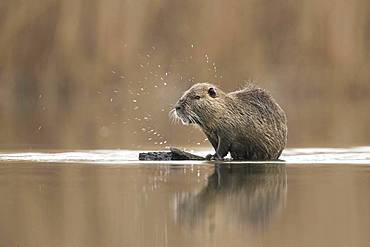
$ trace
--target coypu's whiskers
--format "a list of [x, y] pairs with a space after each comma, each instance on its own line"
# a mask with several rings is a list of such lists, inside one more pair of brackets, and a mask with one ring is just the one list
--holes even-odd
[[171, 109], [168, 114], [169, 118], [173, 118], [174, 116], [173, 117], [175, 109]]
[[171, 109], [169, 113], [169, 119], [170, 117], [171, 124], [177, 123], [179, 120], [178, 115], [177, 117], [176, 111], [175, 109]]
[[175, 109], [172, 109], [169, 113], [170, 121], [171, 119], [171, 124], [177, 124], [183, 121], [184, 118], [183, 114], [181, 114], [179, 115]]
[[170, 118], [174, 113], [175, 109], [173, 107], [169, 112], [168, 114]]

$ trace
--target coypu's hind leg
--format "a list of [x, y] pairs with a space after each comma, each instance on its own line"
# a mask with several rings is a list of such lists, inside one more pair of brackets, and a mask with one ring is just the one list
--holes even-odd
[[238, 161], [254, 161], [259, 160], [258, 152], [253, 144], [254, 143], [247, 142], [243, 142], [245, 143], [233, 143], [232, 147], [231, 145], [230, 153], [233, 160]]
[[233, 145], [230, 151], [230, 154], [233, 160], [236, 161], [246, 161], [251, 160], [251, 158], [247, 148], [243, 146], [239, 145], [235, 144], [237, 145]]

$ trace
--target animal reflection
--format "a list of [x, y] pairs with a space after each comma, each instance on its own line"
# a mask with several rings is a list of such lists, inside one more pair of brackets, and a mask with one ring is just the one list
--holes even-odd
[[207, 222], [214, 226], [217, 222], [243, 224], [264, 225], [270, 221], [283, 207], [285, 203], [287, 195], [287, 179], [285, 165], [267, 164], [252, 164], [224, 165], [215, 165], [213, 174], [208, 177], [208, 184], [199, 193], [193, 194], [184, 194], [181, 200], [177, 200], [175, 211], [175, 217], [176, 223], [191, 226], [198, 224]]

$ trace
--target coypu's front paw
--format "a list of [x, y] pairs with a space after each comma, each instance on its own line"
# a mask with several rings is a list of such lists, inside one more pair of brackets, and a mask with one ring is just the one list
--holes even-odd
[[205, 158], [207, 160], [212, 161], [216, 160], [217, 161], [221, 161], [225, 159], [219, 157], [217, 154], [213, 154], [212, 156], [212, 154], [208, 154]]
[[209, 160], [214, 160], [214, 156], [216, 155], [208, 154], [205, 158], [205, 159], [211, 161]]

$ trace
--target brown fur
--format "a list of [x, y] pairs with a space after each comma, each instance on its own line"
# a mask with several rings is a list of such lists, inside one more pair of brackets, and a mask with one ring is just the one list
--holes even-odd
[[250, 87], [237, 91], [229, 93], [225, 93], [214, 85], [206, 83], [199, 83], [194, 85], [184, 93], [177, 103], [173, 112], [185, 124], [198, 124], [210, 141], [216, 152], [213, 158], [222, 159], [230, 152], [231, 156], [234, 160], [274, 160], [278, 159], [286, 145], [287, 141], [287, 121], [285, 113], [268, 92], [260, 88]]

